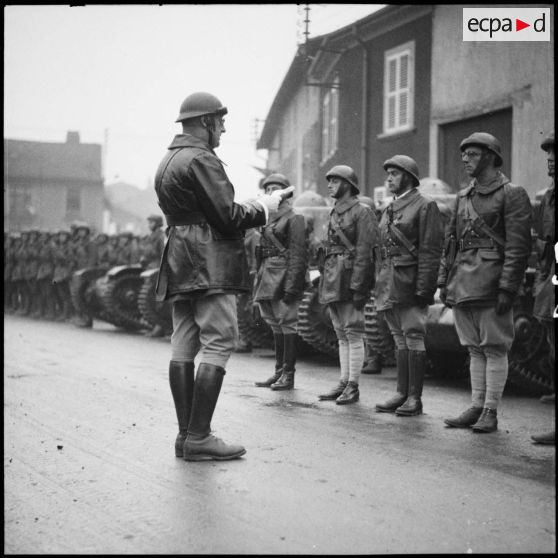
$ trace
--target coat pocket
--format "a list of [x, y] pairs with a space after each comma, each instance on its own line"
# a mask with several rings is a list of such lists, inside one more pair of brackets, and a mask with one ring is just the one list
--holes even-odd
[[415, 294], [418, 272], [418, 266], [416, 260], [410, 256], [402, 256], [398, 257], [394, 257], [392, 261], [393, 265], [393, 286], [392, 295], [400, 302], [404, 302], [411, 299]]

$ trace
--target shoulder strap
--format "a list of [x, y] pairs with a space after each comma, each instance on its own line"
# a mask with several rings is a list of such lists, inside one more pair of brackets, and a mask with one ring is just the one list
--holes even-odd
[[330, 220], [332, 227], [343, 243], [349, 251], [349, 252], [354, 253], [355, 249], [354, 245], [352, 244], [343, 232], [336, 218], [334, 213], [332, 211], [332, 216]]
[[502, 247], [506, 246], [505, 245], [505, 240], [498, 234], [490, 228], [482, 218], [476, 211], [474, 207], [470, 196], [466, 196], [466, 209], [471, 219], [471, 223], [479, 227], [479, 229], [492, 239], [495, 242]]
[[262, 231], [263, 236], [272, 242], [282, 255], [286, 250], [287, 250], [285, 246], [281, 243], [274, 233], [271, 228], [265, 227]]
[[408, 239], [402, 232], [402, 231], [395, 226], [390, 221], [388, 224], [389, 231], [394, 234], [399, 241], [403, 246], [412, 256], [416, 256], [417, 252], [417, 249]]

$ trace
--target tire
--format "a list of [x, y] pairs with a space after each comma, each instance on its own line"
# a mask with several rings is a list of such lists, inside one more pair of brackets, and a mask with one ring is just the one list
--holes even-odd
[[135, 274], [122, 274], [114, 278], [110, 278], [104, 277], [102, 282], [97, 282], [97, 290], [100, 295], [109, 322], [118, 327], [135, 331], [147, 328], [147, 324], [143, 319], [138, 307], [138, 293], [141, 288], [142, 280], [140, 276]]
[[69, 286], [72, 303], [78, 314], [87, 315], [93, 318], [105, 321], [107, 317], [101, 301], [97, 295], [95, 286], [97, 281], [106, 274], [106, 269], [100, 268], [92, 268], [77, 271], [72, 275]]
[[318, 302], [318, 290], [314, 286], [305, 291], [301, 302], [298, 309], [298, 313], [297, 332], [304, 342], [319, 352], [333, 357], [338, 358], [338, 343], [336, 334], [325, 307]]
[[148, 326], [151, 329], [158, 325], [162, 327], [165, 335], [171, 335], [173, 330], [172, 317], [172, 306], [168, 301], [160, 302], [156, 301], [155, 290], [158, 274], [154, 273], [141, 278], [142, 282], [138, 295], [138, 308], [144, 321]]

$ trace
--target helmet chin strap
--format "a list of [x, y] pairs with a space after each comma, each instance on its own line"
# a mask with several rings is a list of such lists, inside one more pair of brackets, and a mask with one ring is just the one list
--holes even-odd
[[351, 187], [351, 186], [346, 180], [342, 180], [340, 185], [335, 193], [332, 197], [336, 199], [340, 199], [341, 198], [345, 195], [347, 191], [350, 191]]
[[472, 173], [473, 178], [478, 178], [486, 169], [489, 165], [491, 157], [490, 151], [483, 149], [483, 152], [476, 167]]
[[202, 122], [205, 128], [207, 129], [208, 133], [208, 138], [209, 144], [213, 149], [213, 142], [215, 127], [215, 122], [213, 118], [213, 115], [204, 115], [202, 118]]

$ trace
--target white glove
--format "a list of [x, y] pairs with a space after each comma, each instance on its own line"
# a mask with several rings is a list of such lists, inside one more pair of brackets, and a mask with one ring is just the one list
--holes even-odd
[[271, 213], [277, 212], [279, 204], [286, 198], [290, 196], [294, 192], [295, 188], [293, 185], [284, 189], [274, 191], [270, 194], [266, 194], [257, 198], [256, 202], [257, 201], [267, 208], [267, 210]]

